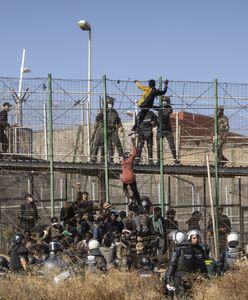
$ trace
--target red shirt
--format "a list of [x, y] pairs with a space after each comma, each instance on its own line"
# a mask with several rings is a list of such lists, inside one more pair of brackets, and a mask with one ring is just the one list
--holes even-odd
[[123, 183], [127, 184], [134, 183], [136, 180], [135, 175], [133, 171], [133, 162], [135, 158], [137, 153], [137, 148], [133, 144], [131, 153], [128, 159], [123, 159], [121, 163], [122, 170], [121, 179]]

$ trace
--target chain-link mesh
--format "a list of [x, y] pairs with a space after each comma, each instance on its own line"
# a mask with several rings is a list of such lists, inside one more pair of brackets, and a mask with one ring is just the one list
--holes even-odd
[[[10, 225], [18, 225], [18, 209], [26, 191], [31, 191], [38, 202], [38, 208], [42, 217], [41, 222], [47, 222], [50, 212], [50, 184], [48, 167], [42, 171], [37, 168], [27, 171], [13, 170], [16, 161], [31, 158], [39, 164], [49, 161], [49, 143], [48, 134], [51, 124], [54, 132], [54, 161], [62, 163], [75, 163], [75, 168], [71, 172], [69, 167], [65, 170], [55, 170], [55, 211], [57, 216], [64, 200], [75, 201], [76, 193], [74, 186], [75, 182], [80, 181], [83, 189], [88, 190], [92, 199], [100, 202], [104, 202], [103, 160], [100, 156], [102, 152], [98, 153], [97, 175], [91, 176], [87, 172], [87, 162], [91, 159], [90, 154], [94, 140], [94, 127], [97, 116], [103, 106], [103, 80], [92, 80], [90, 97], [91, 109], [89, 110], [88, 80], [74, 80], [52, 79], [52, 91], [48, 90], [48, 78], [23, 79], [21, 92], [19, 88], [19, 80], [12, 78], [0, 78], [0, 96], [3, 102], [14, 102], [14, 108], [9, 114], [9, 124], [20, 122], [20, 115], [23, 123], [5, 132], [9, 139], [8, 158], [13, 166], [11, 170], [6, 165], [1, 165], [1, 230], [5, 230]], [[174, 168], [186, 167], [183, 176], [180, 171], [164, 175], [165, 199], [166, 208], [173, 207], [177, 210], [177, 217], [181, 229], [187, 230], [187, 221], [195, 210], [201, 211], [203, 217], [200, 228], [206, 230], [210, 216], [209, 189], [206, 168], [206, 154], [209, 153], [210, 165], [214, 164], [213, 142], [215, 102], [215, 82], [170, 81], [166, 95], [170, 96], [173, 112], [170, 119], [173, 131], [175, 147], [181, 164]], [[220, 204], [224, 205], [224, 213], [229, 216], [234, 230], [241, 231], [243, 240], [247, 241], [248, 226], [246, 219], [248, 212], [246, 175], [238, 178], [235, 167], [246, 167], [248, 160], [247, 133], [248, 85], [244, 84], [218, 83], [218, 104], [224, 106], [224, 113], [228, 117], [230, 129], [223, 144], [223, 154], [228, 160], [225, 168], [232, 170], [230, 178], [220, 174]], [[114, 80], [108, 79], [106, 83], [107, 95], [115, 98], [114, 107], [117, 111], [124, 127], [124, 131], [118, 133], [123, 151], [129, 151], [131, 146], [130, 133], [139, 109], [136, 103], [142, 94], [133, 81]], [[136, 166], [138, 188], [141, 194], [149, 196], [155, 206], [160, 204], [160, 182], [159, 167], [150, 166], [142, 172], [140, 165], [148, 166], [148, 149], [145, 144], [141, 155], [140, 164]], [[110, 200], [119, 209], [126, 209], [126, 201], [119, 178], [120, 169], [115, 165], [109, 165], [110, 187]], [[164, 140], [164, 165], [174, 166], [174, 162], [166, 136]], [[152, 163], [157, 163], [157, 127], [153, 127]], [[53, 119], [49, 121], [48, 98], [51, 91]], [[205, 168], [204, 175], [197, 176], [192, 166]], [[113, 161], [118, 164], [120, 154], [114, 145]], [[211, 180], [213, 195], [215, 182], [213, 177]], [[155, 99], [155, 105], [159, 106], [159, 99]], [[153, 111], [158, 116], [159, 108]], [[149, 82], [140, 82], [146, 86]], [[32, 161], [26, 160], [26, 166]], [[18, 100], [21, 107], [18, 111]]]

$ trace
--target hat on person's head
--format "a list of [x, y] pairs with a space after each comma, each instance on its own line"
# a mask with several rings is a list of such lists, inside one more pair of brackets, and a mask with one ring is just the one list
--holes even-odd
[[12, 105], [8, 102], [4, 102], [3, 104], [3, 108], [5, 106], [12, 107], [14, 105]]
[[103, 205], [103, 208], [106, 209], [110, 209], [112, 206], [109, 202], [105, 202]]
[[83, 191], [82, 194], [82, 195], [86, 195], [89, 196], [89, 193], [87, 191]]
[[224, 111], [224, 107], [225, 106], [221, 105], [219, 106], [218, 107], [219, 112], [220, 111]]
[[162, 101], [165, 102], [169, 103], [169, 105], [171, 101], [169, 96], [162, 96]]

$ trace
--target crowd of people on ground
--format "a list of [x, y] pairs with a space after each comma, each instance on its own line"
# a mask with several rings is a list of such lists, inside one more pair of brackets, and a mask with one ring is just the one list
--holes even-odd
[[21, 204], [18, 217], [20, 221], [18, 230], [13, 236], [9, 253], [10, 260], [0, 255], [0, 274], [7, 274], [8, 270], [20, 274], [37, 270], [47, 279], [57, 282], [63, 281], [77, 274], [84, 275], [85, 270], [97, 273], [108, 272], [112, 267], [124, 273], [134, 269], [141, 277], [160, 276], [165, 280], [165, 293], [182, 295], [190, 291], [190, 283], [193, 278], [198, 278], [199, 274], [205, 278], [216, 275], [222, 276], [240, 258], [245, 257], [243, 250], [239, 248], [239, 235], [232, 231], [230, 219], [223, 212], [223, 206], [219, 211], [219, 217], [220, 255], [218, 260], [214, 260], [210, 252], [213, 233], [212, 219], [210, 219], [207, 228], [207, 240], [211, 242], [208, 244], [203, 243], [204, 235], [200, 227], [202, 216], [201, 211], [194, 211], [189, 219], [185, 223], [189, 232], [182, 231], [176, 218], [176, 210], [172, 208], [167, 211], [166, 218], [162, 218], [160, 206], [153, 206], [149, 198], [144, 196], [140, 196], [140, 204], [130, 205], [128, 215], [123, 211], [118, 211], [112, 207], [110, 203], [106, 202], [101, 206], [97, 205], [89, 199], [89, 194], [85, 191], [81, 191], [81, 185], [77, 182], [77, 198], [75, 202], [65, 202], [60, 211], [60, 217], [51, 217], [50, 224], [41, 224], [38, 212], [32, 195], [27, 193], [25, 203]]

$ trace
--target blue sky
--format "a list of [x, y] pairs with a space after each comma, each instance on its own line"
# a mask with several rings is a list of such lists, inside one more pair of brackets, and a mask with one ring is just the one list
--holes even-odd
[[247, 16], [248, 6], [248, 0], [239, 0], [235, 1], [227, 0], [156, 0], [152, 1], [128, 0], [121, 1], [117, 0], [44, 0], [40, 1], [28, 0], [2, 0], [0, 14], [1, 35], [0, 76], [19, 76], [22, 47], [27, 49], [26, 66], [32, 69], [31, 77], [42, 77], [51, 72], [54, 77], [61, 78], [87, 78], [87, 33], [80, 30], [77, 26], [77, 20], [86, 19], [92, 24], [93, 62], [93, 78], [100, 78], [105, 72], [109, 78], [122, 79], [142, 79], [157, 78], [161, 76], [174, 80], [189, 80], [210, 81], [217, 77], [220, 81], [237, 82], [248, 82], [247, 72], [248, 68], [248, 20]]

